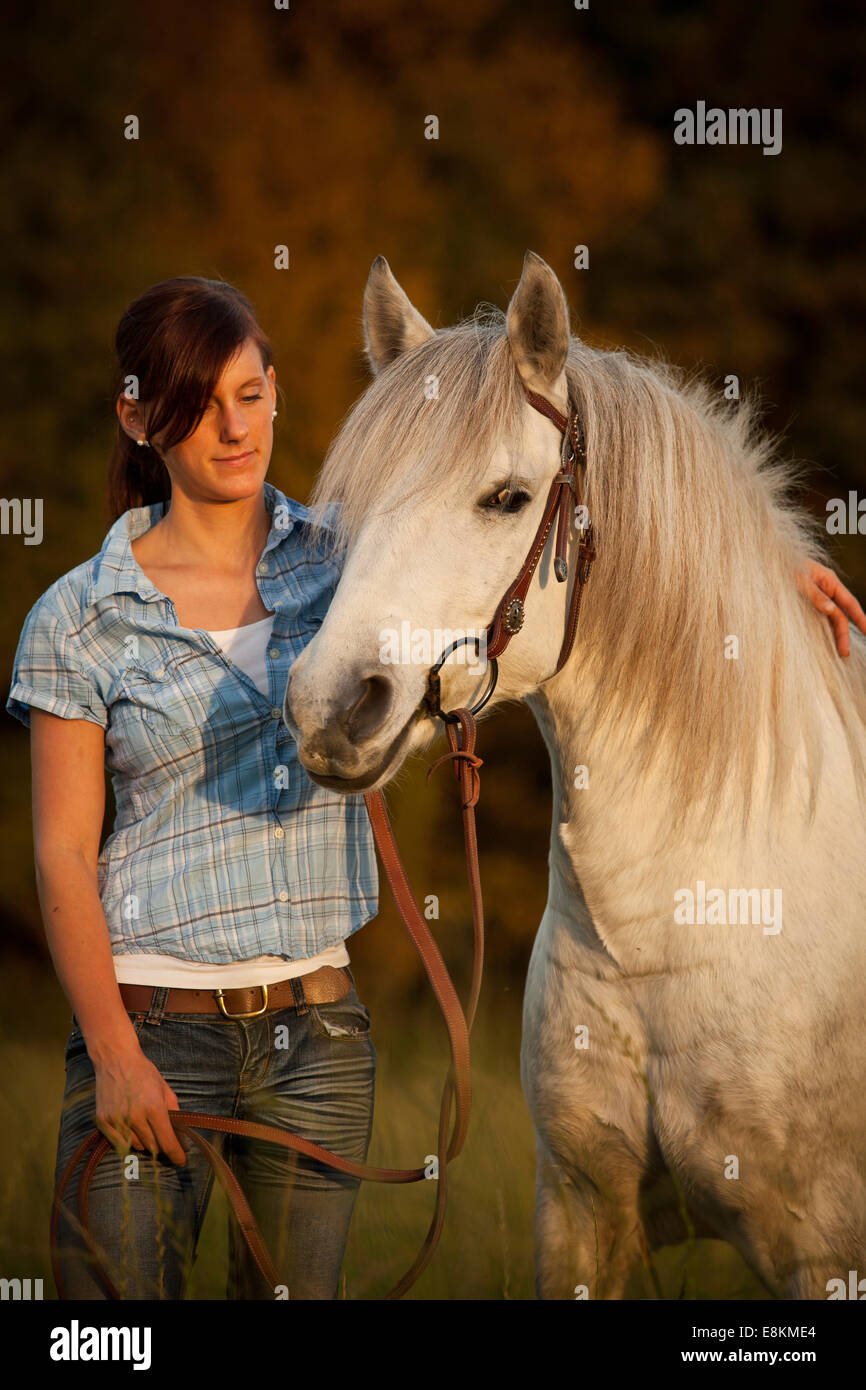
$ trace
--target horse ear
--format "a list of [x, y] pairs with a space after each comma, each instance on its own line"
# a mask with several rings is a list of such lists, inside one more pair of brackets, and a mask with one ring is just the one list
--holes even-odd
[[391, 271], [385, 258], [379, 255], [373, 262], [364, 293], [363, 324], [366, 354], [375, 375], [402, 353], [420, 344], [434, 335], [434, 330], [413, 305]]
[[527, 251], [520, 281], [511, 299], [507, 313], [507, 332], [513, 356], [519, 373], [526, 386], [553, 401], [564, 414], [568, 408], [568, 392], [564, 369], [570, 341], [569, 310], [561, 284], [550, 266], [534, 252]]

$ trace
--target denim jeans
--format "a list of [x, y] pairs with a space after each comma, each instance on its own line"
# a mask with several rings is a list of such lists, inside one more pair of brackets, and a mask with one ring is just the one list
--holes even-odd
[[[181, 1110], [206, 1112], [288, 1129], [345, 1157], [365, 1161], [372, 1129], [376, 1059], [369, 1013], [354, 988], [337, 1002], [280, 1009], [257, 1018], [230, 1020], [221, 1015], [164, 1014], [165, 989], [156, 989], [149, 1014], [130, 1014], [143, 1051], [175, 1093]], [[136, 1149], [125, 1157], [112, 1151], [103, 1159], [91, 1187], [88, 1216], [91, 1232], [104, 1255], [103, 1266], [124, 1299], [182, 1299], [214, 1180], [210, 1164], [189, 1140], [186, 1167]], [[306, 1157], [258, 1140], [204, 1132], [229, 1163], [248, 1200], [276, 1268], [292, 1299], [336, 1299], [339, 1277], [359, 1180]], [[74, 1019], [66, 1051], [66, 1085], [58, 1145], [56, 1179], [81, 1140], [94, 1126], [95, 1075], [80, 1029]], [[92, 1269], [93, 1259], [78, 1231], [76, 1193], [81, 1165], [67, 1189], [59, 1231], [61, 1273], [69, 1299], [105, 1299], [108, 1295]], [[268, 1288], [230, 1214], [228, 1298], [264, 1299], [287, 1295]]]

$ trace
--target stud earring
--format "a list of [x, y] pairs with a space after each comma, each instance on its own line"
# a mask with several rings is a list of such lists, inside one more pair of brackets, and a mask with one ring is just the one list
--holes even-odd
[[272, 414], [272, 420], [276, 418], [278, 412], [275, 409]]
[[143, 437], [136, 440], [138, 446], [150, 447], [149, 442]]

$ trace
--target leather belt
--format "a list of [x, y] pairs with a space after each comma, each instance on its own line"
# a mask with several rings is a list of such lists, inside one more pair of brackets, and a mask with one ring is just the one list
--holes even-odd
[[[344, 997], [352, 988], [352, 980], [347, 968], [325, 965], [313, 972], [267, 985], [221, 989], [169, 988], [163, 1011], [168, 1014], [220, 1014], [229, 1018], [250, 1018], [288, 1007], [296, 1007], [299, 1013], [306, 1012], [306, 1005], [334, 1002]], [[145, 1013], [150, 1011], [158, 987], [121, 983], [118, 990], [128, 1012]]]

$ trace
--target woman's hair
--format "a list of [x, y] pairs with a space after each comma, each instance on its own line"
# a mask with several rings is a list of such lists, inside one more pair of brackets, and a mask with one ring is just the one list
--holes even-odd
[[[164, 431], [161, 447], [169, 450], [196, 430], [225, 366], [249, 338], [259, 346], [264, 369], [272, 364], [272, 346], [259, 325], [250, 301], [233, 286], [223, 281], [185, 275], [155, 284], [127, 307], [120, 321], [115, 338], [117, 365], [112, 404], [125, 392], [137, 394], [144, 416], [148, 441]], [[108, 467], [107, 504], [112, 522], [128, 509], [170, 499], [172, 481], [155, 447], [141, 447], [126, 432], [117, 418], [117, 432]]]

